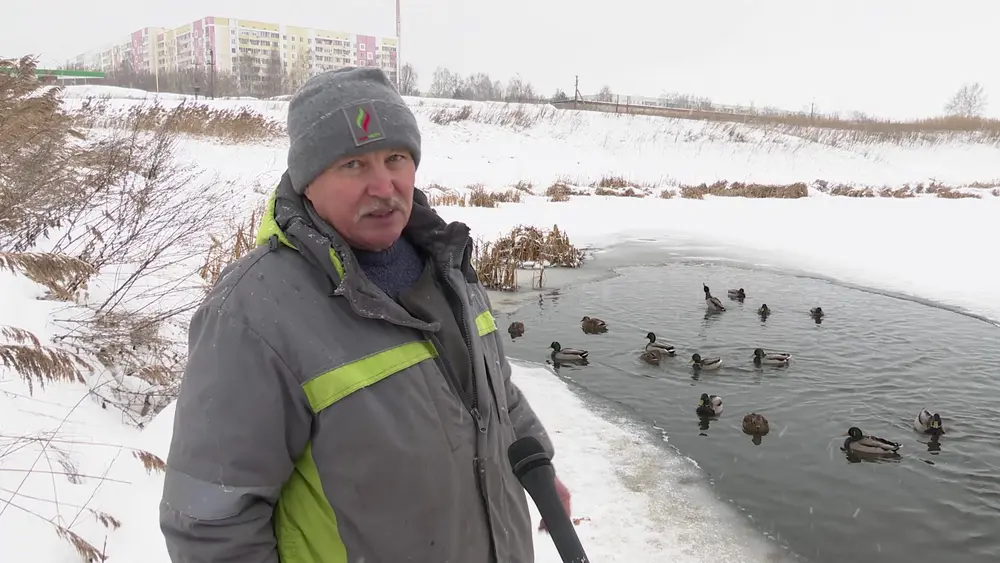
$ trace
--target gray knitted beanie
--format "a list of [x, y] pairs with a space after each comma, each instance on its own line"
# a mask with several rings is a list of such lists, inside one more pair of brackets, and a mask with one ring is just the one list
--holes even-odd
[[311, 77], [293, 96], [289, 105], [287, 126], [290, 142], [287, 162], [290, 179], [295, 192], [301, 195], [308, 185], [338, 159], [377, 150], [395, 148], [409, 150], [415, 165], [419, 165], [421, 138], [415, 117], [381, 69], [370, 67], [348, 67], [322, 73]]

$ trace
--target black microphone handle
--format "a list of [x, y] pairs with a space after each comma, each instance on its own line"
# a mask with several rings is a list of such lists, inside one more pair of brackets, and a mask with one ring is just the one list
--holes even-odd
[[532, 498], [543, 520], [563, 563], [590, 563], [579, 539], [574, 526], [559, 497], [555, 487], [555, 475], [554, 468], [549, 464], [543, 464], [531, 469], [523, 474], [520, 479], [522, 486]]

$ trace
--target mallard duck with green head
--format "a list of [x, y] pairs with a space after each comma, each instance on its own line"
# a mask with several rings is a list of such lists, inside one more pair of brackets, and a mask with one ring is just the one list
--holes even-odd
[[763, 436], [769, 434], [769, 422], [763, 415], [753, 412], [744, 416], [742, 423], [742, 429], [745, 434], [759, 436]]
[[722, 364], [721, 357], [702, 358], [697, 352], [692, 357], [692, 364], [697, 369], [712, 370], [720, 368]]
[[885, 456], [898, 455], [897, 452], [902, 446], [901, 444], [875, 436], [865, 435], [858, 427], [851, 427], [845, 435], [848, 436], [844, 443], [843, 448], [846, 452], [860, 455], [879, 456]]
[[571, 362], [578, 362], [587, 360], [590, 351], [576, 348], [565, 348], [561, 347], [560, 343], [553, 341], [550, 346], [552, 350], [551, 356], [553, 360], [566, 363]]
[[932, 413], [926, 409], [922, 409], [915, 418], [913, 423], [914, 429], [921, 433], [933, 435], [941, 435], [945, 433], [940, 415], [936, 413]]
[[727, 293], [730, 298], [740, 300], [745, 300], [746, 296], [745, 290], [742, 288], [737, 289], [728, 289]]
[[581, 323], [582, 327], [585, 332], [603, 332], [607, 331], [607, 322], [595, 317], [583, 316]]
[[709, 287], [703, 283], [703, 289], [705, 296], [705, 301], [707, 309], [711, 312], [720, 312], [726, 310], [721, 301], [717, 298], [712, 296]]
[[715, 416], [720, 415], [723, 411], [723, 405], [721, 397], [704, 393], [701, 396], [696, 409], [696, 413], [701, 416]]
[[656, 335], [652, 332], [648, 332], [646, 336], [648, 342], [645, 346], [645, 351], [657, 350], [668, 356], [674, 356], [676, 352], [674, 346], [656, 340]]
[[784, 366], [788, 364], [792, 355], [785, 353], [767, 353], [761, 348], [757, 348], [754, 350], [753, 361], [755, 365], [761, 365]]

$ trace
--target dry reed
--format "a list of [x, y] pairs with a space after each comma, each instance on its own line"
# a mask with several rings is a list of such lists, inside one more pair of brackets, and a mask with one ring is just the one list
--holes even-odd
[[[557, 225], [547, 231], [531, 226], [516, 226], [506, 235], [494, 241], [477, 241], [474, 251], [473, 264], [481, 282], [487, 289], [501, 291], [516, 291], [519, 286], [517, 279], [517, 270], [524, 267], [543, 269], [547, 267], [563, 267], [576, 268], [581, 266], [583, 261], [583, 252], [572, 245], [567, 235], [560, 230]], [[540, 276], [537, 283], [541, 283]]]
[[151, 104], [133, 105], [124, 110], [111, 105], [108, 99], [87, 98], [74, 116], [78, 126], [93, 128], [98, 127], [102, 128], [119, 126], [123, 122], [135, 123], [140, 131], [152, 131], [162, 129], [188, 136], [212, 138], [235, 144], [255, 143], [277, 139], [285, 136], [285, 129], [282, 124], [246, 107], [231, 109], [213, 108], [207, 105], [183, 101], [174, 108], [164, 108], [158, 100]]

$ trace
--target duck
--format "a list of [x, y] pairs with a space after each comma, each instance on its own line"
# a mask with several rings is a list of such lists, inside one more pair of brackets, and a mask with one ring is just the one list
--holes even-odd
[[754, 350], [753, 363], [759, 365], [778, 365], [783, 366], [788, 364], [791, 357], [791, 355], [786, 353], [765, 353], [762, 348], [757, 348]]
[[705, 300], [707, 308], [711, 311], [724, 311], [726, 310], [721, 301], [717, 298], [711, 295], [710, 289], [707, 285], [703, 284], [703, 288], [705, 296]]
[[607, 331], [607, 323], [601, 319], [584, 316], [581, 322], [584, 331], [593, 332]]
[[761, 318], [765, 319], [772, 313], [766, 303], [763, 303], [757, 312]]
[[848, 436], [843, 445], [843, 449], [849, 453], [869, 455], [897, 455], [897, 451], [903, 446], [898, 443], [874, 436], [866, 435], [858, 427], [851, 427], [845, 435]]
[[714, 395], [703, 393], [700, 398], [696, 411], [697, 414], [703, 416], [717, 416], [723, 412], [723, 405], [721, 397]]
[[740, 299], [745, 299], [746, 297], [745, 291], [742, 287], [738, 289], [728, 289], [727, 291], [729, 298]]
[[649, 341], [645, 346], [645, 351], [658, 350], [669, 356], [675, 356], [675, 348], [671, 345], [656, 341], [656, 335], [652, 332], [648, 332], [646, 337]]
[[707, 369], [705, 370], [718, 369], [722, 364], [721, 357], [702, 358], [697, 352], [692, 357], [692, 362], [695, 368], [700, 369]]
[[753, 412], [744, 416], [742, 423], [742, 429], [744, 433], [757, 436], [763, 436], [769, 434], [769, 422], [763, 415]]
[[508, 329], [508, 331], [512, 339], [516, 337], [524, 336], [525, 328], [523, 322], [516, 321], [512, 322]]
[[915, 418], [913, 424], [915, 430], [922, 433], [934, 435], [945, 434], [940, 415], [936, 413], [932, 413], [926, 409], [922, 409]]
[[550, 348], [553, 350], [551, 354], [553, 360], [556, 360], [564, 362], [576, 362], [588, 359], [589, 351], [575, 348], [565, 348], [561, 347], [560, 343], [555, 341], [551, 343]]
[[814, 317], [815, 318], [820, 318], [824, 316], [825, 314], [822, 308], [823, 307], [817, 307], [810, 309], [810, 315]]
[[651, 365], [660, 365], [662, 358], [665, 353], [661, 349], [655, 348], [648, 348], [640, 354], [640, 359]]

